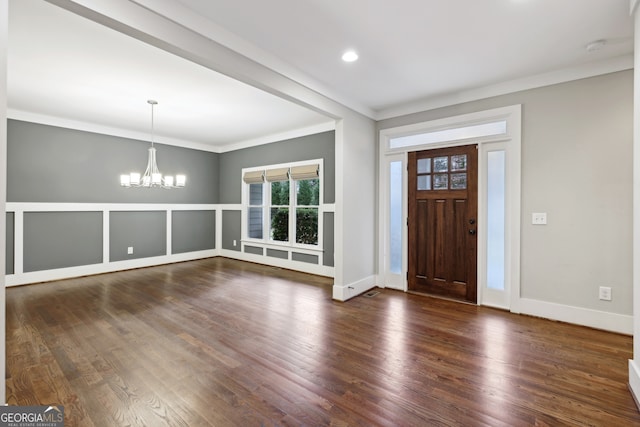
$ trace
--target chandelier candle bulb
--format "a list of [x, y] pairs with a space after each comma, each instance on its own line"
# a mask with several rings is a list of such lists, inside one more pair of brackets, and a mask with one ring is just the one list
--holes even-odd
[[184, 187], [186, 183], [186, 176], [184, 175], [177, 175], [176, 178], [176, 186], [179, 187]]
[[140, 174], [138, 173], [133, 172], [131, 173], [130, 174], [130, 184], [135, 185], [139, 185], [140, 183]]
[[169, 186], [173, 186], [174, 181], [174, 177], [172, 176], [166, 176], [164, 180], [165, 185]]

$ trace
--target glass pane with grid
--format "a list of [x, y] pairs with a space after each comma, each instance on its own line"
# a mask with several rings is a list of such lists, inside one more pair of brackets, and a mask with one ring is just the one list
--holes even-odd
[[314, 179], [296, 180], [295, 185], [296, 191], [295, 195], [296, 209], [295, 227], [296, 225], [296, 243], [314, 245], [318, 245], [318, 222], [319, 208], [320, 186], [320, 182], [318, 178]]

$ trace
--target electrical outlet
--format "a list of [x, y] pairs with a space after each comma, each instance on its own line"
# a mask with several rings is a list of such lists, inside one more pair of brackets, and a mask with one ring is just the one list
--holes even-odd
[[127, 254], [133, 254], [133, 247], [128, 247], [127, 250]]
[[547, 223], [547, 214], [545, 213], [532, 213], [532, 224], [535, 225], [546, 225]]
[[236, 247], [237, 245], [237, 241], [235, 240], [233, 240], [233, 246]]
[[600, 287], [599, 288], [599, 298], [600, 300], [611, 301], [612, 299], [612, 291], [611, 287], [606, 287], [602, 286]]

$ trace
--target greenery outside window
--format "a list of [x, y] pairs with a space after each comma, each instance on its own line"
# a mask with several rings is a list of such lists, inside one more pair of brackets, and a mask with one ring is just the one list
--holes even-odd
[[314, 179], [294, 180], [296, 191], [296, 243], [303, 244], [314, 245], [318, 245], [318, 223], [320, 186], [319, 179]]
[[271, 200], [270, 213], [270, 238], [272, 241], [287, 242], [289, 241], [289, 216], [290, 194], [290, 182], [288, 181], [279, 181], [270, 183]]

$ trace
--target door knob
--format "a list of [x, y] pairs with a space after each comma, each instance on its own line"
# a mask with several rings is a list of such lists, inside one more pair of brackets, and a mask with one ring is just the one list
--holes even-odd
[[470, 235], [474, 235], [476, 234], [476, 230], [474, 229], [470, 229], [469, 232]]

